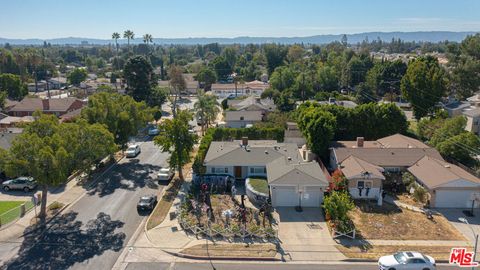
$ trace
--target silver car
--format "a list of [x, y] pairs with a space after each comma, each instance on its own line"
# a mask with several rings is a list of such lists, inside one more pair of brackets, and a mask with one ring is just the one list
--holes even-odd
[[139, 153], [140, 155], [141, 149], [139, 145], [132, 145], [128, 147], [128, 148], [125, 152], [127, 158], [136, 157]]
[[18, 178], [10, 180], [3, 182], [2, 186], [5, 191], [14, 190], [24, 190], [25, 192], [29, 192], [37, 187], [37, 183], [30, 177], [18, 177]]

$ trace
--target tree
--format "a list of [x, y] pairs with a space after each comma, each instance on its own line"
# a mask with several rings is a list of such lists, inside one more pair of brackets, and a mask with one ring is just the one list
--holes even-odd
[[235, 66], [237, 59], [237, 53], [234, 47], [227, 47], [223, 50], [222, 55], [228, 64], [229, 67], [233, 70], [233, 69]]
[[3, 91], [0, 91], [0, 111], [4, 110], [5, 109], [5, 105], [7, 96], [7, 92]]
[[80, 85], [80, 83], [86, 80], [88, 74], [87, 73], [86, 69], [82, 68], [76, 68], [70, 72], [67, 76], [68, 81], [72, 84], [78, 86]]
[[172, 109], [173, 115], [175, 118], [177, 107], [177, 100], [182, 92], [186, 89], [186, 82], [181, 68], [175, 65], [171, 65], [169, 70], [170, 84], [170, 86], [174, 95], [173, 96]]
[[143, 56], [136, 56], [130, 58], [125, 65], [123, 72], [127, 85], [126, 91], [128, 95], [132, 96], [136, 101], [146, 101], [150, 96], [152, 87], [156, 85], [155, 77], [153, 72], [153, 68], [149, 61]]
[[348, 181], [346, 177], [345, 177], [340, 169], [336, 169], [332, 174], [331, 182], [330, 182], [329, 186], [329, 190], [332, 191], [343, 191], [347, 190], [348, 186]]
[[283, 66], [276, 68], [274, 72], [271, 74], [270, 79], [270, 84], [272, 88], [277, 90], [281, 92], [292, 87], [294, 85], [297, 74], [290, 68], [286, 66]]
[[202, 134], [204, 133], [205, 125], [208, 129], [209, 124], [215, 120], [217, 116], [220, 111], [218, 102], [215, 96], [211, 95], [207, 95], [202, 92], [198, 93], [198, 101], [194, 105], [194, 109], [196, 112], [196, 116], [201, 119]]
[[325, 156], [326, 153], [331, 140], [333, 139], [336, 126], [336, 119], [334, 115], [329, 112], [310, 107], [309, 109], [300, 110], [297, 123], [299, 127], [306, 139], [307, 144], [312, 151], [318, 155]]
[[262, 92], [261, 97], [262, 99], [269, 98], [275, 100], [277, 100], [280, 96], [281, 95], [280, 91], [277, 90], [270, 87], [269, 87]]
[[473, 166], [479, 163], [474, 157], [480, 152], [480, 138], [474, 134], [466, 131], [456, 135], [448, 138], [436, 146], [437, 150], [443, 155], [454, 159], [468, 166], [474, 167]]
[[124, 147], [128, 141], [128, 138], [137, 134], [139, 129], [144, 126], [147, 122], [153, 120], [152, 116], [154, 109], [149, 108], [144, 102], [136, 102], [132, 97], [115, 93], [100, 92], [89, 97], [88, 103], [81, 113], [82, 117], [92, 124], [97, 123], [105, 125], [114, 136], [116, 143], [121, 146]]
[[123, 38], [126, 38], [127, 40], [127, 42], [130, 49], [130, 40], [133, 40], [134, 38], [134, 32], [130, 30], [126, 30], [125, 32], [124, 30]]
[[147, 100], [147, 104], [152, 107], [156, 106], [161, 109], [162, 103], [163, 105], [166, 101], [168, 96], [169, 90], [168, 88], [156, 86], [151, 90], [151, 94], [150, 96]]
[[211, 89], [211, 85], [217, 81], [217, 77], [215, 71], [208, 67], [203, 67], [198, 73], [196, 76], [196, 80], [204, 84], [204, 87], [205, 91], [210, 91]]
[[[4, 74], [0, 74], [0, 93], [5, 92], [7, 97], [11, 99], [17, 100], [21, 100], [28, 92], [27, 88], [21, 81], [20, 77], [17, 75], [6, 73]], [[5, 96], [5, 94], [2, 95]]]
[[456, 116], [458, 117], [450, 118], [445, 120], [440, 127], [433, 131], [432, 138], [431, 136], [430, 143], [435, 147], [446, 140], [452, 137], [460, 134], [465, 132], [465, 127], [468, 120], [463, 116]]
[[375, 102], [375, 95], [371, 89], [364, 83], [360, 83], [356, 88], [356, 100], [358, 104], [364, 104], [372, 102]]
[[401, 87], [402, 95], [412, 104], [414, 117], [418, 120], [432, 112], [433, 112], [435, 105], [439, 102], [446, 92], [446, 87], [445, 72], [439, 65], [437, 59], [430, 56], [425, 57], [421, 57], [414, 60], [409, 64], [407, 71], [401, 82]]
[[400, 94], [400, 86], [402, 77], [405, 75], [407, 68], [406, 64], [400, 60], [395, 61], [379, 62], [375, 63], [373, 67], [366, 72], [366, 78], [365, 78], [367, 86], [378, 96], [383, 97], [387, 93], [391, 93]]
[[183, 179], [183, 166], [191, 160], [190, 153], [198, 138], [198, 136], [189, 132], [189, 123], [192, 119], [192, 115], [186, 110], [179, 110], [175, 118], [171, 119], [167, 119], [162, 123], [160, 125], [160, 129], [165, 130], [162, 133], [154, 138], [154, 143], [160, 147], [162, 151], [171, 153], [169, 163], [172, 168], [177, 168], [180, 179]]
[[318, 85], [321, 92], [322, 91], [328, 92], [337, 91], [339, 88], [339, 84], [338, 75], [334, 69], [332, 67], [328, 66], [323, 66], [318, 69], [317, 76]]
[[112, 38], [115, 42], [115, 46], [117, 54], [118, 56], [118, 49], [119, 47], [118, 42], [118, 38], [119, 40], [121, 36], [120, 35], [118, 32], [115, 32], [112, 34]]
[[478, 52], [480, 49], [480, 34], [476, 34], [471, 36], [467, 36], [461, 43], [460, 45], [453, 44], [449, 44], [448, 51], [449, 64], [452, 68], [451, 76], [452, 78], [452, 88], [454, 89], [456, 96], [460, 99], [464, 99], [473, 95], [480, 88], [480, 55]]
[[149, 44], [153, 42], [153, 38], [151, 34], [144, 34], [143, 37], [143, 42], [148, 45]]
[[295, 103], [293, 99], [291, 97], [289, 93], [281, 93], [278, 98], [277, 98], [274, 100], [277, 107], [281, 112], [287, 112], [291, 111], [295, 109]]
[[298, 61], [302, 59], [304, 53], [304, 49], [299, 45], [296, 44], [291, 46], [288, 49], [287, 58], [290, 64]]
[[217, 56], [212, 62], [211, 65], [215, 71], [217, 75], [218, 80], [222, 80], [223, 81], [227, 80], [227, 78], [232, 72], [232, 68], [229, 64], [225, 57], [221, 56]]
[[266, 44], [264, 47], [265, 56], [267, 63], [267, 69], [269, 74], [272, 74], [275, 69], [280, 66], [283, 65], [285, 59], [288, 52], [286, 47], [280, 45], [274, 44]]
[[333, 221], [339, 222], [340, 227], [339, 230], [344, 231], [343, 229], [349, 221], [348, 212], [354, 209], [355, 207], [354, 203], [349, 195], [347, 191], [332, 191], [329, 195], [325, 197], [323, 207], [327, 216]]

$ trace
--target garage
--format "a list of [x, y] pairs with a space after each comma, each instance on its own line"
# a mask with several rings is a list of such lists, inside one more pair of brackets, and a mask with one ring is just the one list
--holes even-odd
[[275, 207], [293, 207], [298, 205], [298, 195], [295, 190], [295, 186], [275, 186], [273, 187], [272, 188], [272, 205]]
[[[435, 195], [435, 207], [440, 208], [471, 208], [472, 204], [472, 196], [478, 198], [478, 194], [473, 191], [469, 190], [436, 190]], [[476, 199], [474, 207], [478, 208], [480, 205]]]
[[320, 186], [316, 187], [306, 187], [304, 188], [305, 192], [302, 195], [302, 206], [305, 207], [320, 207], [321, 204], [323, 200], [323, 194], [322, 190]]

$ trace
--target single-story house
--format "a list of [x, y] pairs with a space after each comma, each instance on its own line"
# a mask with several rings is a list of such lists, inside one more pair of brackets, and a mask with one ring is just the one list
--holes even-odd
[[263, 121], [268, 113], [276, 109], [276, 107], [272, 99], [261, 99], [258, 97], [250, 96], [242, 100], [228, 100], [227, 104], [228, 104], [231, 110], [225, 110], [225, 117], [226, 127], [240, 128], [248, 125], [252, 125], [255, 123]]
[[[353, 198], [360, 199], [376, 199], [378, 203], [382, 204], [381, 193], [383, 188], [384, 172], [401, 172], [410, 171], [416, 178], [418, 183], [426, 188], [430, 195], [430, 203], [432, 207], [452, 208], [463, 207], [472, 202], [471, 197], [462, 195], [469, 194], [477, 194], [480, 184], [480, 179], [470, 174], [461, 168], [445, 161], [437, 150], [415, 139], [400, 134], [396, 134], [373, 141], [366, 141], [360, 137], [355, 141], [338, 141], [333, 143], [330, 149], [330, 169], [340, 169], [347, 179], [349, 191]], [[455, 197], [456, 199], [449, 199]]]
[[232, 96], [249, 96], [247, 95], [261, 96], [264, 90], [268, 88], [270, 84], [260, 81], [250, 81], [252, 82], [240, 83], [220, 83], [212, 84], [211, 89], [212, 93], [219, 98], [224, 98]]
[[449, 117], [453, 117], [461, 115], [463, 110], [468, 108], [472, 105], [468, 102], [452, 100], [445, 104], [442, 104], [442, 106], [447, 112], [449, 116]]
[[431, 206], [439, 208], [471, 208], [473, 203], [475, 207], [480, 207], [480, 179], [456, 165], [440, 160], [431, 157], [425, 156], [407, 170], [413, 174], [419, 183], [429, 191]]
[[1, 118], [0, 121], [0, 128], [12, 128], [24, 123], [30, 123], [34, 121], [34, 120], [33, 116], [16, 117], [14, 116], [8, 116], [4, 118]]
[[480, 136], [480, 107], [476, 107], [472, 108], [464, 109], [462, 113], [466, 118], [467, 119], [467, 123], [465, 127], [465, 131], [466, 130]]
[[295, 143], [281, 143], [271, 140], [249, 140], [243, 137], [242, 141], [236, 141], [226, 142], [216, 141], [212, 142], [205, 158], [204, 163], [207, 173], [218, 174], [228, 174], [233, 176], [237, 179], [244, 179], [250, 176], [261, 176], [266, 177], [268, 182], [272, 204], [275, 207], [292, 207], [301, 205], [303, 207], [320, 207], [323, 200], [323, 194], [328, 186], [328, 181], [320, 166], [314, 159], [312, 153], [305, 148], [299, 149]]
[[62, 115], [75, 110], [81, 109], [85, 104], [82, 100], [75, 98], [71, 97], [56, 99], [44, 99], [36, 98], [26, 97], [8, 110], [7, 113], [11, 116], [20, 117], [27, 116], [31, 116], [36, 111], [40, 111], [47, 114], [54, 114], [59, 117]]
[[248, 125], [252, 125], [259, 122], [263, 121], [265, 114], [261, 111], [226, 111], [225, 114], [225, 126], [231, 128], [243, 128], [247, 126]]

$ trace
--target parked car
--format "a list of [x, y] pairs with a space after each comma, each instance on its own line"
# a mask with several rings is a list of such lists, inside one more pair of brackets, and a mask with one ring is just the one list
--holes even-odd
[[150, 127], [148, 130], [148, 135], [150, 136], [154, 136], [159, 135], [160, 131], [159, 131], [158, 127]]
[[33, 190], [37, 187], [37, 183], [30, 177], [18, 177], [18, 178], [10, 180], [4, 181], [2, 184], [2, 186], [5, 191], [14, 190], [23, 190], [26, 192]]
[[130, 158], [131, 157], [136, 157], [139, 153], [140, 155], [141, 150], [140, 146], [135, 144], [136, 145], [130, 145], [125, 152], [126, 156], [126, 157]]
[[143, 211], [148, 210], [150, 211], [154, 209], [157, 203], [157, 196], [153, 195], [148, 195], [150, 196], [142, 196], [139, 201], [137, 205], [137, 211]]
[[385, 256], [381, 257], [378, 261], [379, 267], [380, 270], [435, 270], [436, 268], [435, 260], [431, 257], [418, 252], [410, 251], [403, 252], [398, 252], [392, 255]]
[[174, 174], [174, 172], [171, 168], [167, 167], [166, 168], [162, 168], [160, 169], [158, 175], [157, 173], [158, 179], [158, 181], [169, 181], [173, 178]]

